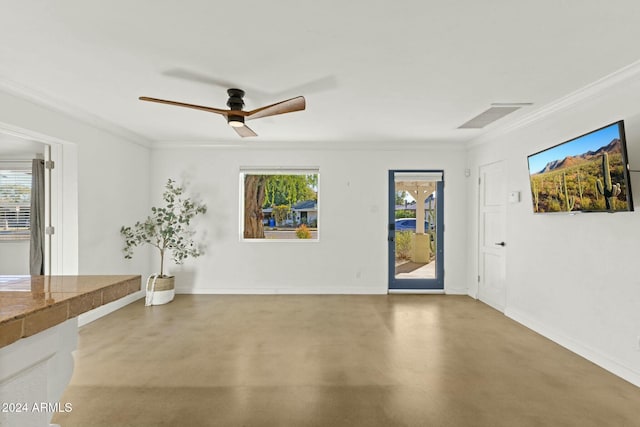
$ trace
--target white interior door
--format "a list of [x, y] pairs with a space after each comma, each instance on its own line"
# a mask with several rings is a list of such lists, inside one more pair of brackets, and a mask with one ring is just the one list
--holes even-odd
[[505, 174], [503, 162], [497, 162], [480, 167], [479, 190], [479, 289], [478, 296], [480, 300], [503, 312], [506, 302], [506, 288], [505, 284], [506, 266], [505, 260], [506, 254], [506, 244], [505, 240], [506, 230], [505, 220], [506, 216], [506, 195]]

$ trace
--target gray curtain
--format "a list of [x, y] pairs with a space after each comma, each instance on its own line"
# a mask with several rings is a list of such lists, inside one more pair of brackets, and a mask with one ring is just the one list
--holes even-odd
[[31, 196], [30, 219], [30, 275], [44, 275], [44, 247], [45, 215], [45, 177], [44, 160], [38, 159], [32, 159], [32, 181]]

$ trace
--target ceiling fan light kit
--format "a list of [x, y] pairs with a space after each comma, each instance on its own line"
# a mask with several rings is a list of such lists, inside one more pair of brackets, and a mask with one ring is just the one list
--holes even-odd
[[244, 118], [243, 116], [235, 115], [228, 115], [227, 117], [228, 123], [230, 126], [235, 127], [240, 127], [244, 126]]
[[227, 90], [229, 97], [227, 102], [228, 110], [221, 109], [155, 98], [145, 97], [139, 97], [140, 100], [144, 101], [160, 103], [189, 108], [220, 114], [226, 118], [229, 125], [242, 137], [258, 136], [256, 133], [244, 124], [245, 119], [254, 119], [304, 110], [306, 107], [306, 102], [304, 97], [300, 96], [287, 100], [249, 111], [243, 111], [244, 103], [243, 98], [245, 94], [243, 90], [235, 88], [231, 88]]

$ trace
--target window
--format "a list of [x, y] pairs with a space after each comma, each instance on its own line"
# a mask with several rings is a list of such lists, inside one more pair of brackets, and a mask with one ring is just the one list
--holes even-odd
[[31, 194], [31, 169], [0, 169], [0, 240], [10, 240], [29, 239], [30, 235], [30, 216]]
[[241, 237], [246, 240], [318, 240], [319, 228], [319, 214], [318, 192], [319, 176], [318, 169], [269, 169], [263, 170], [253, 169], [241, 170], [241, 210]]

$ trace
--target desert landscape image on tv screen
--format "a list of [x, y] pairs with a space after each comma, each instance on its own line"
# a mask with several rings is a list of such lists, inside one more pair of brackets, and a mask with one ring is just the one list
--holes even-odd
[[528, 157], [533, 206], [534, 213], [592, 211], [628, 211], [629, 207], [626, 155], [624, 144], [624, 132], [621, 121]]

